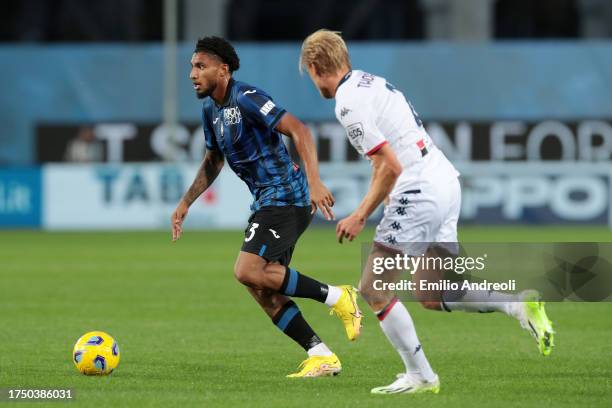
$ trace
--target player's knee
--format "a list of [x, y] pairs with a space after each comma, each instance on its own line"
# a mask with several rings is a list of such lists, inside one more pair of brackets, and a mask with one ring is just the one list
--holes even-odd
[[234, 270], [234, 275], [237, 280], [242, 284], [249, 287], [258, 288], [258, 282], [257, 280], [258, 274], [253, 271], [252, 268], [246, 267], [242, 264], [236, 263]]
[[442, 310], [441, 302], [440, 301], [428, 300], [421, 300], [420, 303], [425, 309], [432, 310]]
[[425, 309], [432, 310], [443, 310], [442, 305], [442, 293], [438, 291], [423, 291], [417, 290], [414, 294], [416, 299]]

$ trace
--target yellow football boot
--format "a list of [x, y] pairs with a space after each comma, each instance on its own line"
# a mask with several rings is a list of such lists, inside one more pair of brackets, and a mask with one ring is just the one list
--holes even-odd
[[339, 374], [342, 368], [341, 364], [338, 358], [334, 353], [330, 356], [313, 356], [308, 358], [301, 363], [299, 367], [299, 371], [295, 373], [287, 375], [288, 378], [316, 377], [333, 376]]
[[348, 339], [354, 341], [360, 335], [361, 325], [361, 321], [363, 316], [357, 304], [357, 290], [353, 287], [349, 285], [341, 285], [343, 286], [338, 286], [343, 292], [336, 304], [331, 307], [330, 314], [336, 314], [342, 321], [344, 325]]

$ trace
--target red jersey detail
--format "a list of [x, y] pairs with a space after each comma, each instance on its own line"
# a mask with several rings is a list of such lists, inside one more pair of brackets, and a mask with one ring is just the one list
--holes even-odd
[[387, 141], [383, 141], [383, 142], [374, 147], [365, 154], [370, 155], [371, 155], [378, 151], [381, 148], [386, 144], [389, 142]]

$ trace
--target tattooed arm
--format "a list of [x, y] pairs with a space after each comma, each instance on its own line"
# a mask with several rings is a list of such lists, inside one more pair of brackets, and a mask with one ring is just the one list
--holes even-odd
[[195, 178], [192, 184], [179, 203], [171, 217], [172, 227], [172, 237], [173, 241], [178, 240], [182, 234], [182, 224], [188, 212], [190, 206], [214, 181], [220, 172], [224, 164], [224, 159], [221, 151], [208, 150]]

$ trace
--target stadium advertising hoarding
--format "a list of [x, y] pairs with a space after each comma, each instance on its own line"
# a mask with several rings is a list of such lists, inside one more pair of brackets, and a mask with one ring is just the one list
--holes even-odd
[[612, 168], [607, 164], [576, 163], [570, 166], [562, 163], [531, 163], [486, 164], [478, 163], [464, 163], [458, 166], [463, 173], [462, 220], [477, 223], [527, 223], [546, 224], [565, 223], [607, 225], [612, 226]]
[[[612, 122], [608, 120], [591, 120], [569, 121], [547, 120], [536, 122], [503, 120], [490, 122], [427, 122], [426, 127], [435, 141], [462, 173], [462, 222], [499, 224], [524, 223], [564, 223], [612, 225], [609, 162], [612, 158]], [[94, 143], [98, 161], [117, 164], [109, 167], [103, 165], [75, 167], [45, 166], [45, 183], [44, 227], [52, 228], [166, 228], [168, 216], [192, 180], [204, 150], [202, 130], [198, 124], [180, 125], [172, 131], [165, 125], [126, 123], [41, 124], [37, 127], [38, 141], [38, 160], [43, 163], [65, 161], [71, 143], [87, 133], [85, 146]], [[356, 207], [367, 190], [371, 168], [350, 146], [342, 127], [336, 121], [308, 122], [317, 143], [323, 178], [336, 196], [336, 216], [346, 216]], [[189, 217], [187, 226], [219, 228], [244, 228], [251, 198], [244, 184], [225, 169], [221, 177], [192, 210], [203, 215]], [[78, 217], [69, 211], [70, 202], [89, 202], [78, 207]], [[376, 220], [381, 215], [380, 208], [371, 219]], [[179, 164], [152, 164], [150, 162]], [[84, 151], [74, 149], [79, 155]]]
[[41, 175], [40, 168], [29, 168], [18, 167], [16, 168], [0, 168], [0, 227], [8, 228], [17, 227], [39, 227], [41, 223]]
[[[516, 120], [486, 122], [470, 122], [466, 121], [450, 122], [428, 121], [425, 125], [429, 133], [438, 145], [453, 162], [476, 161], [583, 161], [588, 162], [612, 160], [612, 120], [592, 120], [570, 121], [546, 120], [535, 122]], [[102, 149], [100, 161], [116, 162], [170, 161], [200, 161], [204, 148], [203, 131], [198, 124], [178, 125], [172, 133], [167, 126], [159, 124], [138, 124], [128, 122], [122, 123], [74, 124], [40, 124], [37, 128], [37, 159], [39, 163], [65, 161], [69, 144], [85, 129], [90, 129], [94, 140]], [[317, 142], [321, 162], [350, 162], [360, 160], [347, 140], [344, 129], [335, 121], [307, 122]]]
[[[463, 184], [462, 221], [468, 223], [564, 223], [612, 225], [612, 199], [612, 170], [605, 164], [585, 164], [569, 166], [558, 163], [459, 163]], [[120, 165], [44, 165], [43, 187], [45, 191], [43, 225], [50, 229], [126, 229], [158, 229], [169, 228], [169, 218], [178, 201], [191, 182], [197, 170], [198, 165], [146, 164], [124, 164]], [[229, 169], [225, 168], [210, 190], [201, 197], [192, 208], [186, 226], [196, 228], [244, 228], [249, 214], [249, 205], [252, 199], [246, 187]], [[351, 163], [330, 163], [321, 165], [322, 177], [336, 197], [335, 215], [343, 218], [356, 207], [368, 188], [371, 170], [367, 162]], [[380, 208], [370, 220], [375, 221], [381, 216]]]
[[[612, 168], [606, 163], [577, 163], [571, 166], [560, 162], [500, 163], [461, 163], [455, 163], [461, 173], [462, 191], [461, 222], [466, 223], [503, 224], [523, 223], [546, 224], [575, 224], [612, 225]], [[356, 207], [368, 188], [371, 170], [367, 163], [355, 163], [353, 164], [334, 164], [322, 165], [322, 175], [336, 196], [336, 214], [346, 214]], [[380, 216], [380, 208], [374, 218]]]
[[[170, 215], [197, 172], [198, 166], [194, 164], [189, 165], [153, 164], [131, 165], [44, 165], [43, 182], [45, 192], [43, 223], [44, 227], [50, 229], [161, 229], [170, 227]], [[227, 171], [222, 171], [214, 185], [193, 204], [186, 222], [186, 227], [215, 228], [231, 228], [245, 226], [249, 214], [250, 194], [241, 181]]]

